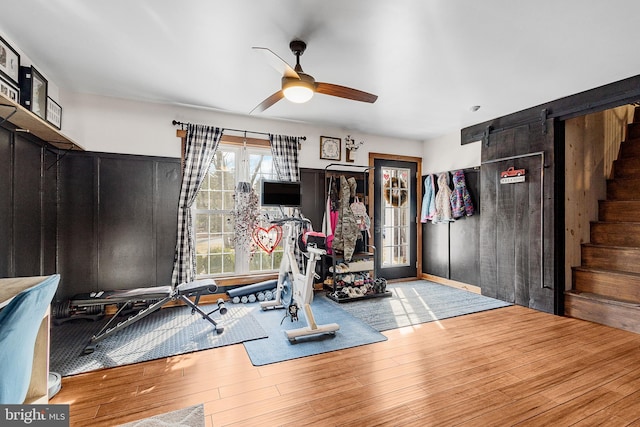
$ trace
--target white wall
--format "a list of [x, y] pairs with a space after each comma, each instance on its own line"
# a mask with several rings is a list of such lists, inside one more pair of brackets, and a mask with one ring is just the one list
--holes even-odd
[[481, 142], [460, 145], [460, 130], [425, 142], [352, 132], [346, 129], [255, 117], [250, 117], [191, 107], [127, 100], [60, 90], [61, 102], [63, 109], [63, 133], [89, 151], [171, 157], [180, 157], [180, 141], [176, 136], [177, 127], [171, 124], [171, 120], [212, 125], [222, 127], [307, 137], [299, 156], [301, 167], [312, 168], [322, 168], [331, 162], [319, 159], [319, 140], [321, 135], [343, 138], [342, 161], [345, 162], [344, 137], [349, 133], [357, 142], [365, 141], [357, 152], [355, 165], [367, 165], [369, 152], [414, 156], [423, 158], [422, 170], [423, 174], [480, 166]]
[[422, 155], [423, 159], [422, 170], [423, 175], [436, 173], [479, 166], [481, 162], [481, 141], [475, 142], [469, 144], [461, 145], [461, 139], [460, 130], [437, 138], [425, 141]]
[[[329, 136], [343, 139], [342, 150], [342, 163], [345, 161], [344, 139], [347, 134], [351, 135], [357, 142], [364, 141], [364, 145], [358, 148], [355, 165], [368, 165], [368, 152], [375, 152], [421, 157], [423, 150], [423, 142], [357, 133], [345, 129], [243, 116], [190, 107], [135, 101], [69, 92], [61, 90], [63, 113], [62, 132], [88, 151], [171, 157], [180, 157], [180, 141], [176, 136], [177, 127], [171, 124], [172, 120], [211, 125], [220, 127], [298, 136], [306, 136], [307, 140], [303, 143], [299, 158], [301, 167], [314, 168], [322, 168], [331, 162], [319, 159], [319, 136]], [[254, 138], [261, 136], [247, 135]]]

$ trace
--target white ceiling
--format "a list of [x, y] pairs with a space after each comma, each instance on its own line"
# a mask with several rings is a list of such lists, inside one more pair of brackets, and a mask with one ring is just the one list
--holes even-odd
[[[3, 0], [0, 9], [0, 34], [4, 34], [33, 61], [35, 67], [63, 90], [166, 103], [197, 106], [244, 115], [280, 87], [280, 76], [252, 46], [268, 47], [292, 65], [296, 62], [288, 47], [290, 40], [300, 38], [309, 45], [301, 60], [303, 69], [318, 80], [352, 87], [379, 95], [374, 105], [317, 94], [310, 102], [298, 106], [283, 99], [260, 116], [335, 126], [356, 131], [421, 140], [427, 139], [471, 125], [628, 77], [640, 74], [640, 39], [636, 34], [640, 1], [629, 0], [289, 0]], [[480, 110], [474, 113], [469, 108], [480, 104]]]

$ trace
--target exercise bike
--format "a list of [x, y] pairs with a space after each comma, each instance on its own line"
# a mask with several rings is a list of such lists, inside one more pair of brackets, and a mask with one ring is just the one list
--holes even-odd
[[316, 263], [326, 251], [311, 245], [307, 245], [308, 259], [306, 266], [306, 274], [301, 274], [295, 257], [294, 250], [297, 241], [296, 224], [305, 227], [311, 223], [307, 218], [287, 217], [272, 222], [285, 228], [284, 251], [279, 270], [275, 299], [270, 301], [265, 301], [260, 303], [262, 310], [283, 308], [287, 310], [287, 315], [294, 321], [298, 320], [298, 313], [300, 309], [304, 310], [307, 326], [291, 330], [284, 331], [288, 339], [293, 342], [296, 338], [313, 335], [326, 334], [334, 334], [340, 328], [337, 323], [318, 325], [315, 320], [311, 307], [311, 303], [313, 299], [313, 286]]

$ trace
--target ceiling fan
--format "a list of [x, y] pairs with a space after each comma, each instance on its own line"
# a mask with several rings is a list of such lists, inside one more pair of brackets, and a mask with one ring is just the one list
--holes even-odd
[[293, 69], [289, 64], [268, 48], [260, 47], [254, 47], [252, 48], [263, 52], [273, 67], [282, 74], [282, 89], [276, 92], [264, 100], [249, 113], [264, 111], [283, 98], [286, 98], [291, 101], [297, 103], [304, 103], [311, 99], [315, 93], [319, 93], [363, 102], [373, 103], [377, 100], [378, 96], [363, 91], [339, 85], [329, 83], [317, 82], [311, 75], [304, 73], [300, 64], [300, 57], [306, 49], [306, 42], [299, 40], [292, 40], [289, 46], [291, 50], [296, 57], [296, 65]]

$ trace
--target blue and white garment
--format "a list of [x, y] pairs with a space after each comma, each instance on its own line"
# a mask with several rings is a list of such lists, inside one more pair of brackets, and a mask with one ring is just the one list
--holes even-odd
[[421, 222], [425, 223], [429, 220], [431, 220], [436, 213], [435, 200], [435, 187], [434, 178], [432, 174], [427, 175], [424, 181], [424, 195], [422, 204], [421, 215]]

